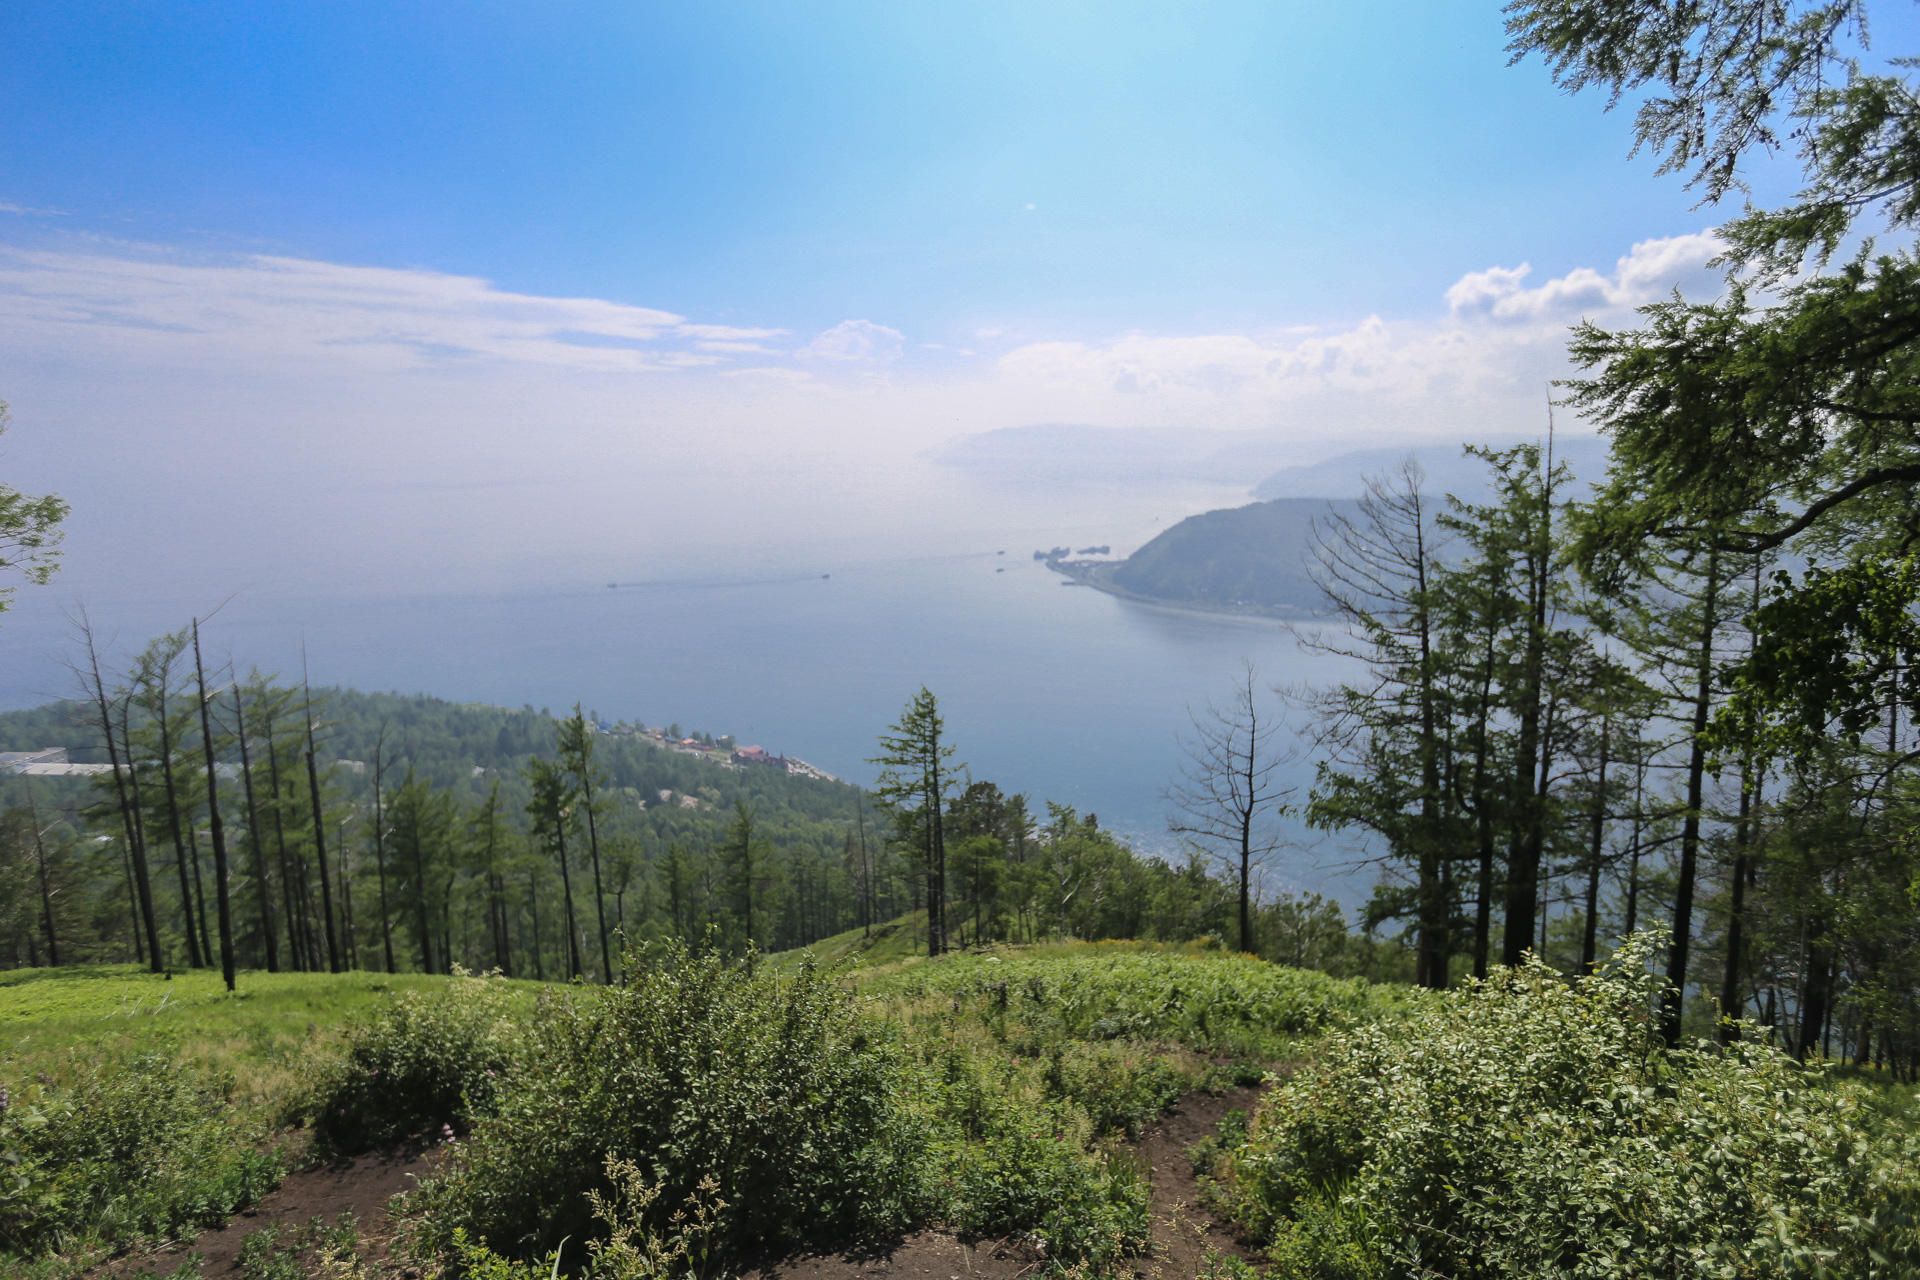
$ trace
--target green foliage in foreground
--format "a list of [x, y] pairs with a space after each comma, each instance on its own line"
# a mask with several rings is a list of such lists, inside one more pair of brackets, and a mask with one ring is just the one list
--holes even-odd
[[62, 1087], [50, 1073], [0, 1091], [0, 1258], [66, 1247], [80, 1239], [116, 1243], [141, 1235], [168, 1236], [184, 1228], [214, 1225], [276, 1184], [283, 1168], [279, 1150], [263, 1150], [264, 1127], [237, 1118], [229, 1106], [232, 1079], [160, 1054], [148, 1053], [73, 1064], [74, 1086]]
[[837, 987], [810, 968], [788, 978], [674, 944], [627, 954], [630, 986], [600, 990], [576, 986], [543, 995], [526, 1034], [526, 1047], [499, 1088], [497, 1108], [479, 1118], [444, 1174], [418, 1195], [430, 1238], [446, 1246], [455, 1227], [499, 1253], [536, 1257], [568, 1238], [582, 1242], [594, 1231], [589, 1193], [614, 1194], [608, 1160], [638, 1161], [659, 1197], [644, 1210], [641, 1226], [658, 1232], [709, 1177], [728, 1207], [713, 1242], [730, 1252], [879, 1233], [903, 1225], [914, 1209], [914, 1182], [927, 1140], [899, 1090], [903, 1047], [887, 1024], [858, 1017]]
[[1920, 1262], [1919, 1193], [1910, 1146], [1874, 1132], [1861, 1090], [1832, 1084], [1762, 1044], [1666, 1049], [1653, 1018], [1661, 984], [1645, 972], [1656, 942], [1643, 934], [1623, 948], [1610, 968], [1574, 983], [1534, 961], [1437, 998], [1407, 1018], [1334, 1034], [1315, 1062], [1265, 1099], [1246, 1145], [1226, 1161], [1230, 1205], [1268, 1246], [1276, 1277], [1521, 1276], [1613, 1277], [1908, 1276]]
[[504, 1032], [489, 1005], [491, 980], [469, 980], [431, 998], [400, 996], [362, 1028], [313, 1103], [318, 1113], [392, 1106], [354, 1120], [366, 1133], [418, 1124], [425, 1091], [386, 1074], [434, 1057], [454, 1063], [434, 1081], [468, 1080], [459, 1104], [470, 1131], [442, 1175], [413, 1196], [414, 1245], [427, 1259], [487, 1280], [549, 1275], [558, 1249], [563, 1269], [619, 1278], [728, 1263], [808, 1243], [845, 1245], [924, 1222], [1032, 1240], [1054, 1264], [1109, 1269], [1150, 1241], [1149, 1181], [1123, 1142], [1189, 1088], [1245, 1076], [1195, 1052], [1255, 1052], [1295, 1045], [1295, 1036], [1384, 1006], [1363, 987], [1220, 953], [1083, 945], [915, 961], [849, 989], [813, 964], [746, 963], [672, 944], [628, 952], [629, 987], [551, 989], [519, 1032]]
[[[241, 973], [239, 993], [229, 996], [215, 971], [180, 971], [170, 979], [127, 965], [0, 971], [0, 1170], [0, 1274], [66, 1275], [119, 1246], [191, 1233], [250, 1203], [277, 1183], [286, 1161], [276, 1135], [311, 1102], [311, 1081], [342, 1078], [341, 1035], [392, 1003], [411, 1007], [416, 993], [441, 990], [455, 980], [427, 975]], [[533, 1003], [530, 984], [491, 980], [492, 998], [516, 1024]], [[421, 1124], [460, 1118], [425, 1103], [414, 1108]]]
[[496, 1080], [506, 1070], [522, 1039], [523, 1021], [509, 985], [499, 978], [476, 978], [462, 974], [435, 991], [402, 991], [350, 1033], [345, 1052], [322, 1065], [304, 1111], [321, 1152], [348, 1153], [404, 1138], [437, 1124], [465, 1126], [471, 1116], [493, 1112]]

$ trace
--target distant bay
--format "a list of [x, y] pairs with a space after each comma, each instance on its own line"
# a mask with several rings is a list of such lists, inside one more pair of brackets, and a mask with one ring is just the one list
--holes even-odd
[[[968, 489], [952, 478], [923, 526], [829, 544], [795, 539], [754, 563], [691, 574], [618, 571], [496, 591], [299, 597], [263, 586], [244, 591], [222, 610], [212, 630], [239, 661], [296, 672], [303, 640], [317, 681], [559, 711], [579, 701], [604, 716], [704, 730], [801, 758], [849, 781], [871, 782], [875, 738], [923, 682], [941, 698], [955, 746], [974, 777], [1089, 813], [1142, 846], [1175, 854], [1160, 793], [1181, 764], [1177, 737], [1194, 709], [1225, 693], [1242, 660], [1254, 661], [1266, 683], [1327, 680], [1339, 672], [1328, 660], [1305, 655], [1281, 622], [1145, 605], [1069, 584], [1031, 557], [1037, 547], [1110, 541], [1121, 555], [1187, 513], [1247, 501], [1245, 488], [1116, 486], [1074, 494]], [[62, 644], [58, 611], [36, 598], [0, 630], [8, 705], [29, 705], [68, 690], [49, 656]], [[1275, 862], [1268, 886], [1360, 899], [1370, 878], [1341, 870], [1350, 853], [1301, 831], [1301, 845]], [[94, 599], [95, 620], [117, 628], [124, 649], [179, 619], [152, 597], [131, 594], [119, 603]], [[1305, 760], [1291, 771], [1303, 787], [1313, 772]]]

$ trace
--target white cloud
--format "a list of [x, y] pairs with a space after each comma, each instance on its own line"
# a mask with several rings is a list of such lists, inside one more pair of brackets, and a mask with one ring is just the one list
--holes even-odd
[[897, 330], [862, 319], [848, 320], [822, 332], [796, 354], [804, 357], [844, 362], [889, 362], [900, 355], [904, 336]]
[[1218, 333], [1127, 333], [1103, 341], [1019, 340], [1004, 326], [979, 327], [982, 361], [958, 365], [932, 344], [909, 351], [900, 331], [866, 319], [846, 320], [783, 356], [772, 342], [783, 329], [701, 323], [668, 311], [593, 298], [559, 298], [507, 291], [483, 279], [416, 269], [372, 268], [268, 256], [196, 261], [138, 247], [90, 245], [79, 251], [0, 249], [0, 346], [17, 366], [33, 352], [133, 384], [148, 376], [178, 377], [209, 387], [322, 379], [347, 387], [359, 373], [503, 389], [531, 385], [540, 375], [605, 374], [604, 392], [640, 410], [663, 394], [646, 389], [662, 373], [729, 375], [704, 382], [702, 395], [755, 399], [771, 430], [783, 413], [821, 404], [830, 387], [845, 405], [838, 441], [897, 439], [903, 430], [952, 433], [1037, 420], [1149, 426], [1267, 427], [1291, 421], [1303, 432], [1455, 431], [1463, 421], [1514, 431], [1538, 415], [1548, 381], [1565, 373], [1565, 327], [1580, 314], [1623, 324], [1635, 304], [1711, 278], [1703, 269], [1721, 243], [1705, 232], [1637, 243], [1606, 275], [1585, 267], [1530, 287], [1528, 267], [1495, 267], [1462, 276], [1424, 318], [1367, 317], [1351, 325]]
[[187, 262], [151, 255], [0, 251], [0, 321], [49, 333], [65, 329], [120, 330], [129, 334], [174, 335], [173, 348], [210, 344], [232, 352], [358, 354], [384, 366], [465, 361], [501, 361], [611, 371], [675, 370], [719, 363], [728, 345], [775, 335], [779, 330], [693, 324], [667, 311], [591, 298], [556, 298], [505, 291], [482, 279], [421, 270], [352, 266], [260, 255], [215, 262]]
[[1464, 276], [1445, 294], [1450, 312], [1454, 317], [1487, 319], [1500, 323], [1537, 323], [1569, 320], [1590, 312], [1633, 307], [1653, 301], [1678, 284], [1697, 281], [1705, 275], [1706, 263], [1724, 251], [1725, 243], [1709, 232], [1639, 242], [1618, 261], [1611, 277], [1584, 266], [1529, 290], [1524, 283], [1532, 268], [1524, 263], [1516, 268], [1496, 267]]
[[1372, 315], [1346, 328], [1292, 329], [1264, 334], [1128, 334], [1103, 342], [1042, 341], [1021, 345], [1001, 355], [994, 368], [1000, 380], [1047, 404], [1033, 419], [1149, 424], [1173, 421], [1225, 426], [1264, 426], [1286, 420], [1330, 430], [1520, 430], [1541, 412], [1549, 381], [1566, 374], [1566, 327], [1583, 315], [1614, 324], [1631, 323], [1631, 309], [1682, 285], [1719, 287], [1705, 265], [1723, 246], [1710, 232], [1642, 242], [1619, 260], [1611, 276], [1584, 267], [1528, 289], [1529, 268], [1494, 268], [1465, 275], [1445, 294], [1446, 316], [1427, 320], [1391, 320]]

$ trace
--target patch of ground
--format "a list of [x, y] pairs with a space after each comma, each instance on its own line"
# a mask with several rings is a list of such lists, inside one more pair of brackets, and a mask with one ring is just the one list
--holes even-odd
[[[247, 1236], [269, 1226], [302, 1229], [318, 1218], [330, 1227], [350, 1212], [360, 1232], [359, 1254], [382, 1274], [395, 1231], [387, 1204], [433, 1168], [438, 1152], [420, 1144], [294, 1172], [260, 1203], [219, 1227], [157, 1252], [128, 1255], [95, 1269], [89, 1276], [102, 1280], [172, 1275], [192, 1253], [202, 1256], [201, 1274], [209, 1280], [240, 1280], [240, 1250]], [[1185, 1152], [1211, 1134], [1228, 1110], [1252, 1111], [1260, 1089], [1245, 1086], [1219, 1094], [1189, 1093], [1143, 1134], [1139, 1147], [1151, 1171], [1154, 1242], [1151, 1254], [1132, 1264], [1141, 1280], [1194, 1280], [1209, 1251], [1246, 1258], [1252, 1252], [1233, 1225], [1216, 1218], [1198, 1203], [1196, 1174]], [[804, 1255], [769, 1264], [752, 1273], [757, 1280], [1023, 1280], [1041, 1270], [1046, 1259], [1028, 1243], [1015, 1239], [974, 1239], [931, 1228], [894, 1240], [839, 1253]]]
[[1136, 1268], [1142, 1276], [1158, 1275], [1166, 1280], [1189, 1280], [1199, 1274], [1203, 1260], [1210, 1251], [1246, 1258], [1253, 1252], [1234, 1224], [1216, 1217], [1199, 1203], [1196, 1174], [1186, 1152], [1214, 1131], [1228, 1111], [1252, 1112], [1262, 1090], [1248, 1085], [1217, 1095], [1200, 1092], [1188, 1094], [1142, 1136], [1141, 1147], [1151, 1168], [1155, 1241], [1153, 1257], [1140, 1260]]
[[240, 1252], [245, 1237], [266, 1227], [305, 1228], [317, 1218], [331, 1228], [349, 1213], [360, 1234], [359, 1256], [377, 1263], [386, 1259], [395, 1228], [388, 1212], [388, 1202], [411, 1187], [435, 1165], [436, 1150], [419, 1143], [386, 1151], [359, 1156], [291, 1173], [256, 1205], [194, 1239], [178, 1242], [155, 1252], [130, 1254], [104, 1264], [89, 1274], [102, 1280], [153, 1275], [170, 1276], [194, 1253], [202, 1258], [200, 1274], [212, 1280], [241, 1277]]

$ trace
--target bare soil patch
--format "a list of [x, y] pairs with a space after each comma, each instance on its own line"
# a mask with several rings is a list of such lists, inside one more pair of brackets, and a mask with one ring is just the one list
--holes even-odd
[[245, 1237], [268, 1226], [305, 1227], [317, 1218], [331, 1227], [345, 1214], [352, 1214], [361, 1238], [360, 1257], [380, 1264], [386, 1260], [396, 1226], [387, 1210], [392, 1197], [409, 1190], [434, 1167], [439, 1152], [418, 1141], [386, 1151], [349, 1158], [290, 1173], [279, 1186], [251, 1208], [190, 1240], [179, 1241], [156, 1251], [123, 1255], [88, 1273], [101, 1279], [172, 1274], [193, 1253], [203, 1258], [201, 1274], [213, 1280], [240, 1276], [239, 1252]]

